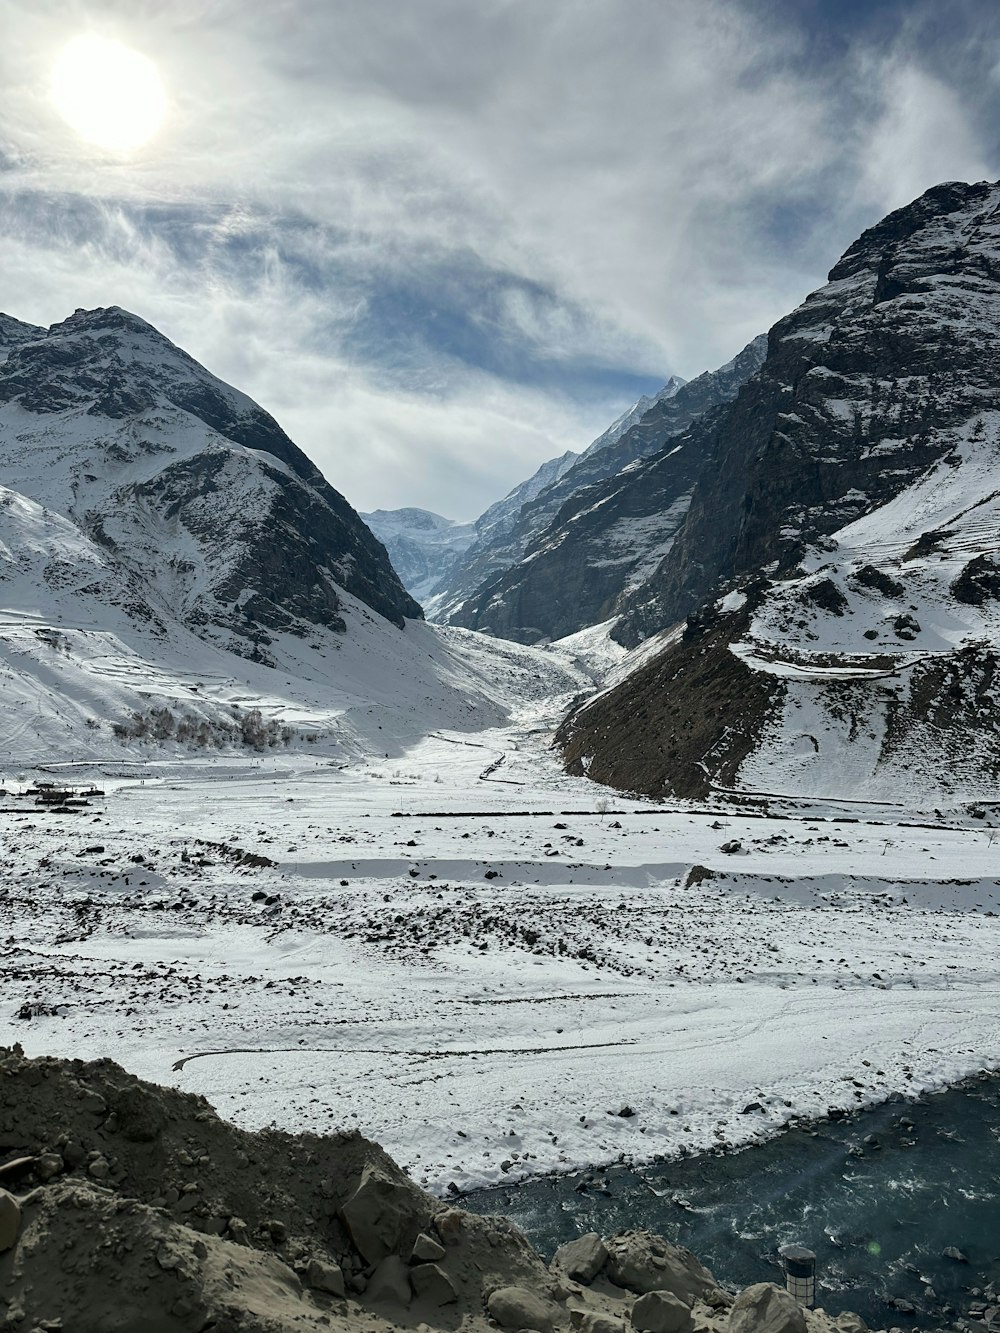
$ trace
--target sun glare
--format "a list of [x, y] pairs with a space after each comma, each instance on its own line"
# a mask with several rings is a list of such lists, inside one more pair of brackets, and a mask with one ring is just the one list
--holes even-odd
[[52, 97], [59, 112], [80, 137], [107, 150], [126, 152], [137, 148], [149, 140], [161, 126], [166, 110], [166, 94], [156, 66], [145, 55], [115, 40], [94, 36], [78, 36], [66, 46], [57, 60], [52, 77]]

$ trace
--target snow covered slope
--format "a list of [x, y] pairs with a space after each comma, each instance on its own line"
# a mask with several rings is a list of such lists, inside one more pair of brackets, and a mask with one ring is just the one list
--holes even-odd
[[602, 780], [645, 791], [695, 793], [719, 785], [768, 793], [813, 793], [937, 804], [948, 799], [995, 799], [1000, 791], [1000, 410], [1000, 186], [952, 184], [936, 188], [863, 235], [833, 270], [830, 283], [772, 330], [766, 366], [714, 428], [713, 466], [704, 472], [675, 546], [638, 596], [633, 627], [643, 633], [687, 614], [687, 628], [658, 656], [569, 722], [562, 733], [571, 764]]
[[584, 677], [552, 660], [471, 644], [469, 635], [433, 631], [419, 622], [420, 608], [403, 590], [383, 549], [345, 501], [259, 407], [212, 376], [140, 319], [114, 308], [77, 314], [46, 332], [5, 318], [0, 327], [8, 355], [0, 366], [0, 538], [0, 748], [15, 763], [106, 755], [155, 742], [184, 748], [320, 744], [335, 753], [389, 752], [438, 725], [472, 729], [506, 718], [511, 701], [579, 689]]
[[474, 523], [460, 523], [429, 511], [417, 508], [403, 508], [396, 510], [378, 510], [360, 515], [374, 534], [385, 546], [393, 566], [406, 588], [417, 601], [423, 603], [431, 594], [433, 590], [450, 572], [457, 561], [476, 537], [476, 529]]

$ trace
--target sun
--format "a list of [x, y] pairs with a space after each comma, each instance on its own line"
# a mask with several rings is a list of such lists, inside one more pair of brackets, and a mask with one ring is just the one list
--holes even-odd
[[53, 100], [59, 112], [80, 137], [107, 150], [125, 152], [136, 149], [149, 140], [161, 126], [167, 110], [166, 94], [155, 64], [144, 55], [116, 40], [93, 35], [82, 35], [71, 40], [60, 54], [53, 69], [51, 88]]

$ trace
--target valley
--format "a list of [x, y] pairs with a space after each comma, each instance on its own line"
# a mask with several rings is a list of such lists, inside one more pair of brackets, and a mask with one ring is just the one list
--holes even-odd
[[1000, 894], [993, 816], [956, 806], [933, 815], [883, 804], [787, 799], [755, 804], [637, 801], [563, 773], [549, 743], [555, 700], [515, 703], [507, 725], [474, 732], [440, 728], [389, 758], [301, 754], [150, 756], [43, 765], [33, 776], [96, 785], [104, 794], [75, 816], [46, 813], [23, 795], [29, 774], [7, 771], [3, 819], [8, 868], [0, 909], [5, 951], [4, 1034], [32, 1055], [70, 1051], [85, 1059], [121, 1051], [139, 1076], [201, 1093], [238, 1125], [327, 1132], [355, 1127], [382, 1144], [422, 1185], [440, 1195], [544, 1174], [757, 1143], [794, 1124], [933, 1089], [1000, 1062], [995, 1000], [1000, 954]]

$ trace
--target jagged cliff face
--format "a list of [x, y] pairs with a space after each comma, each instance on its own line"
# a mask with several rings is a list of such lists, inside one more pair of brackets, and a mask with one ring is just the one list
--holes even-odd
[[565, 725], [561, 737], [571, 766], [618, 785], [659, 793], [702, 794], [714, 784], [764, 791], [934, 799], [995, 795], [1000, 766], [996, 692], [1000, 635], [1000, 185], [940, 185], [864, 234], [833, 269], [829, 283], [771, 331], [766, 363], [726, 412], [687, 433], [710, 453], [675, 544], [650, 579], [630, 597], [618, 632], [627, 644], [688, 617], [660, 655]]
[[562, 637], [615, 615], [621, 602], [653, 572], [669, 548], [683, 520], [706, 457], [699, 443], [675, 447], [690, 423], [731, 400], [763, 360], [765, 341], [761, 336], [722, 369], [702, 375], [657, 400], [623, 431], [612, 427], [602, 448], [592, 447], [569, 469], [522, 508], [507, 541], [507, 552], [521, 553], [486, 581], [450, 616], [450, 622], [527, 643]]
[[[343, 630], [340, 593], [345, 590], [397, 625], [423, 613], [398, 580], [385, 551], [346, 502], [263, 409], [213, 376], [141, 319], [114, 307], [78, 313], [45, 332], [4, 317], [0, 332], [6, 355], [0, 367], [0, 455], [9, 509], [43, 533], [44, 541], [25, 538], [24, 551], [47, 545], [50, 557], [39, 577], [63, 579], [79, 561], [104, 572], [90, 584], [94, 595], [122, 594], [133, 612], [163, 635], [177, 622], [219, 645], [266, 663], [272, 636], [285, 633], [306, 639], [316, 630]], [[60, 545], [75, 554], [59, 563], [51, 553]]]
[[[425, 606], [431, 620], [441, 623], [466, 624], [461, 618], [464, 603], [477, 598], [483, 588], [520, 561], [535, 539], [548, 527], [567, 498], [585, 486], [611, 475], [650, 448], [649, 437], [637, 435], [635, 446], [615, 454], [614, 446], [646, 417], [674, 398], [687, 385], [683, 379], [673, 375], [655, 396], [643, 396], [580, 454], [570, 451], [541, 465], [536, 472], [488, 509], [475, 521], [475, 537], [462, 559], [439, 580]], [[685, 394], [679, 404], [668, 410], [671, 420], [685, 420]], [[699, 395], [697, 386], [691, 402], [697, 402]]]

